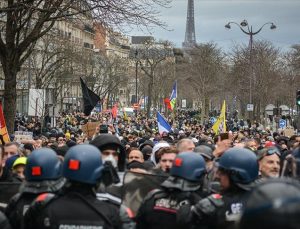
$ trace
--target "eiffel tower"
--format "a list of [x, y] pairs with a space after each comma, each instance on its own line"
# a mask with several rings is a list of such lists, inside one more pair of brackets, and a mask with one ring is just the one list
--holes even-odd
[[187, 17], [186, 26], [185, 39], [183, 43], [182, 44], [183, 48], [191, 48], [195, 46], [196, 44], [195, 28], [194, 15], [194, 0], [188, 0]]

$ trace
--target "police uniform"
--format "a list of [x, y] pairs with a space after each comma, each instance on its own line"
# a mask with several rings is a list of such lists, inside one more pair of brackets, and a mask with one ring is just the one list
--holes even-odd
[[166, 228], [189, 228], [187, 225], [178, 223], [177, 220], [177, 212], [182, 205], [193, 204], [200, 200], [201, 197], [195, 193], [191, 192], [184, 192], [177, 190], [170, 191], [166, 190], [155, 190], [149, 193], [145, 199], [138, 212], [136, 219], [137, 224], [137, 228], [153, 229]]
[[16, 229], [20, 229], [23, 228], [24, 222], [24, 216], [31, 204], [39, 195], [40, 194], [46, 192], [52, 192], [54, 193], [59, 191], [63, 186], [66, 180], [62, 178], [55, 181], [46, 181], [34, 184], [26, 182], [24, 186], [21, 187], [22, 191], [11, 198], [5, 210], [5, 213], [9, 220], [12, 228]]
[[253, 182], [258, 178], [258, 165], [256, 155], [248, 149], [240, 148], [231, 148], [223, 154], [218, 162], [218, 169], [226, 173], [230, 182], [230, 186], [225, 190], [223, 190], [222, 195], [215, 194], [201, 200], [193, 206], [184, 206], [180, 209], [179, 213], [181, 221], [195, 224], [204, 225], [208, 228], [228, 229], [233, 227], [240, 217], [243, 209], [246, 198], [253, 185]]
[[39, 228], [40, 229], [48, 228], [63, 229], [91, 229], [114, 228], [121, 228], [121, 223], [118, 207], [106, 201], [101, 201], [97, 199], [95, 191], [101, 179], [104, 166], [101, 157], [101, 153], [95, 146], [82, 144], [70, 148], [66, 154], [63, 165], [63, 175], [67, 180], [66, 189], [60, 195], [48, 194], [41, 194], [34, 202], [25, 215], [25, 229]]
[[222, 194], [222, 199], [224, 204], [219, 208], [217, 209], [216, 216], [213, 220], [216, 226], [216, 228], [220, 228], [225, 229], [233, 228], [234, 226], [240, 218], [241, 216], [245, 201], [247, 197], [249, 192], [246, 190], [241, 189], [237, 187], [235, 187], [230, 190], [227, 191]]
[[18, 193], [11, 199], [6, 209], [5, 208], [5, 213], [10, 220], [11, 227], [15, 229], [19, 229], [23, 228], [24, 222], [23, 223], [23, 218], [27, 210], [32, 202], [37, 196], [36, 194], [28, 193], [27, 193], [23, 195], [20, 193]]
[[26, 181], [22, 185], [19, 193], [12, 197], [5, 211], [5, 213], [9, 220], [12, 228], [17, 229], [22, 229], [24, 225], [24, 216], [26, 212], [33, 200], [42, 193], [50, 192], [52, 193], [60, 191], [65, 183], [65, 179], [61, 177], [62, 175], [62, 167], [61, 162], [58, 158], [56, 154], [53, 150], [45, 148], [41, 148], [33, 151], [28, 157], [27, 162], [25, 169], [25, 173]]
[[67, 191], [64, 195], [42, 194], [35, 200], [32, 206], [25, 215], [25, 228], [30, 229], [37, 228], [42, 229], [46, 228], [57, 229], [72, 229], [76, 228], [85, 229], [119, 228], [121, 227], [118, 208], [109, 202], [99, 201], [94, 193], [89, 189], [83, 190], [85, 189], [75, 190], [73, 187], [72, 190]]
[[201, 189], [205, 172], [205, 163], [202, 156], [189, 152], [178, 154], [173, 163], [170, 173], [171, 176], [161, 184], [162, 188], [150, 192], [146, 197], [138, 212], [136, 219], [137, 223], [137, 228], [145, 229], [174, 228], [192, 228], [191, 224], [189, 225], [185, 222], [179, 221], [177, 215], [182, 206], [187, 205], [189, 206], [194, 204], [201, 200]]

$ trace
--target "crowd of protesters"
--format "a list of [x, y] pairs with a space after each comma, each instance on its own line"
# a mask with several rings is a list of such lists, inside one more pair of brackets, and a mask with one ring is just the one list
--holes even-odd
[[[300, 136], [295, 134], [286, 137], [282, 131], [272, 131], [258, 124], [252, 125], [249, 122], [246, 129], [240, 121], [231, 126], [226, 133], [214, 134], [208, 121], [203, 125], [198, 122], [193, 112], [178, 112], [176, 118], [172, 116], [168, 119], [172, 128], [170, 132], [159, 133], [155, 118], [147, 118], [142, 112], [136, 116], [112, 120], [111, 114], [97, 113], [87, 117], [79, 113], [63, 114], [56, 121], [56, 126], [52, 128], [50, 123], [21, 117], [16, 118], [15, 131], [28, 131], [33, 133], [33, 139], [15, 143], [11, 135], [11, 142], [0, 146], [0, 191], [2, 183], [20, 183], [20, 190], [2, 209], [6, 216], [0, 215], [0, 228], [158, 228], [300, 228], [300, 186], [298, 182], [300, 174]], [[160, 177], [159, 187], [143, 196], [143, 201], [135, 211], [125, 204], [123, 182], [124, 172], [148, 176]], [[80, 128], [87, 123], [100, 121], [91, 137]]]

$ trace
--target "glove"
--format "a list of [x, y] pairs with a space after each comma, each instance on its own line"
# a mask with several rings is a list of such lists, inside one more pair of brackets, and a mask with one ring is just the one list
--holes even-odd
[[223, 200], [221, 195], [217, 194], [213, 194], [199, 201], [198, 203], [193, 206], [192, 207], [192, 212], [197, 215], [200, 220], [206, 216], [211, 216], [215, 214], [218, 208], [222, 207], [224, 204]]
[[192, 210], [191, 212], [192, 207], [190, 203], [188, 203], [183, 205], [182, 205], [177, 212], [177, 218], [176, 216], [177, 221], [177, 225], [183, 225], [183, 226], [188, 224], [192, 222], [192, 215], [193, 217]]

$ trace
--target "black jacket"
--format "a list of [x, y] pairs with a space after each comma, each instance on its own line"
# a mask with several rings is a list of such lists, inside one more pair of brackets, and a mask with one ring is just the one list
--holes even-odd
[[91, 189], [84, 187], [72, 187], [66, 191], [63, 195], [45, 194], [40, 195], [33, 203], [33, 204], [28, 210], [25, 216], [25, 229], [32, 229], [37, 228], [41, 229], [46, 228], [56, 229], [66, 227], [94, 226], [94, 228], [120, 228], [119, 209], [114, 205], [107, 202], [98, 200], [95, 194]]
[[137, 225], [136, 229], [163, 229], [168, 228], [177, 229], [182, 228], [187, 229], [190, 227], [185, 224], [181, 224], [177, 222], [177, 212], [180, 208], [181, 205], [190, 204], [194, 204], [202, 198], [195, 192], [190, 192], [186, 191], [184, 192], [179, 190], [163, 188], [164, 189], [155, 190], [149, 193], [145, 199], [138, 212], [136, 219]]
[[11, 228], [8, 221], [3, 213], [0, 211], [0, 228], [3, 229], [11, 229]]

